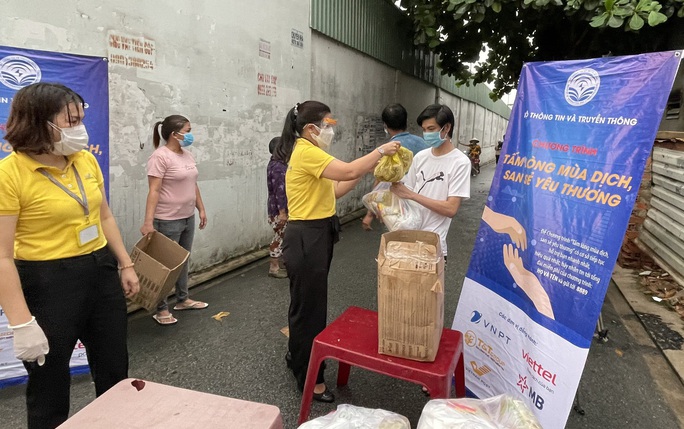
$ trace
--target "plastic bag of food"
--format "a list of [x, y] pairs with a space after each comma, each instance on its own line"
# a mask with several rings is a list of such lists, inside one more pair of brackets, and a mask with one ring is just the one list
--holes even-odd
[[340, 404], [335, 412], [329, 414], [306, 422], [299, 426], [299, 429], [345, 429], [349, 428], [370, 429], [410, 429], [410, 423], [406, 417], [392, 412], [380, 409], [371, 409], [345, 404]]
[[389, 156], [383, 156], [376, 167], [374, 173], [375, 177], [382, 182], [390, 182], [392, 183], [400, 181], [408, 171], [413, 159], [413, 155], [411, 151], [401, 146], [395, 155]]
[[416, 429], [542, 429], [535, 416], [523, 402], [509, 395], [500, 395], [491, 398], [483, 399], [460, 398], [456, 399], [438, 399], [429, 401], [424, 408]]
[[390, 191], [391, 184], [386, 182], [381, 182], [369, 193], [365, 195], [362, 199], [364, 205], [369, 210], [379, 219], [385, 224], [389, 231], [415, 229], [419, 229], [421, 225], [420, 205], [412, 201], [403, 199], [397, 196]]

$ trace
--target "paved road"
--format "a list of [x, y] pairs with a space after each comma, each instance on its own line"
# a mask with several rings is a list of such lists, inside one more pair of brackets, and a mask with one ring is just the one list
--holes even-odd
[[[208, 310], [176, 313], [180, 323], [170, 327], [159, 327], [148, 315], [132, 314], [130, 320], [131, 376], [180, 387], [221, 395], [276, 405], [280, 408], [287, 428], [295, 428], [300, 402], [294, 379], [287, 371], [283, 359], [287, 347], [286, 338], [279, 330], [287, 325], [288, 281], [268, 278], [266, 262], [262, 261], [193, 289], [193, 296], [210, 303]], [[578, 394], [586, 414], [570, 413], [567, 426], [572, 429], [593, 428], [656, 427], [660, 429], [684, 428], [684, 388], [646, 334], [618, 291], [611, 286], [603, 313], [610, 337], [608, 343], [593, 343]], [[376, 310], [376, 256], [381, 232], [379, 225], [372, 232], [363, 232], [358, 219], [346, 225], [336, 249], [330, 278], [329, 319], [335, 318], [351, 304]], [[486, 166], [473, 183], [473, 197], [463, 205], [452, 225], [449, 240], [450, 257], [446, 275], [445, 324], [450, 326], [493, 173], [493, 166]], [[416, 385], [353, 369], [348, 387], [335, 390], [338, 402], [396, 411], [408, 417], [415, 428], [426, 399]], [[23, 388], [19, 386], [0, 390], [0, 428], [25, 428]], [[88, 376], [74, 377], [72, 392], [72, 406], [74, 413], [94, 398], [93, 388]], [[335, 405], [314, 403], [312, 416], [321, 415], [335, 409]], [[336, 364], [330, 364], [326, 376], [333, 386], [336, 375]], [[209, 316], [225, 310], [231, 314], [220, 323]]]

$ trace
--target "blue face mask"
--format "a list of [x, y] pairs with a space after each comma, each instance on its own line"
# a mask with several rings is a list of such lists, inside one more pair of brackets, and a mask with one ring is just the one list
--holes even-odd
[[439, 131], [429, 132], [423, 132], [423, 138], [425, 142], [428, 146], [432, 148], [439, 147], [447, 138], [441, 138], [441, 134], [443, 127]]
[[180, 141], [180, 146], [183, 147], [187, 147], [193, 144], [194, 140], [194, 135], [193, 137], [192, 133], [189, 132], [184, 134], [178, 133], [179, 134], [183, 135], [183, 137], [184, 137], [182, 141]]

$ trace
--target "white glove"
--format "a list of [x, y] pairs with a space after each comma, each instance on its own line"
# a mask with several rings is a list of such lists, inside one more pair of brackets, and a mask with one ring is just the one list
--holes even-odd
[[49, 346], [48, 341], [43, 331], [33, 316], [31, 321], [20, 325], [12, 326], [7, 326], [14, 331], [14, 352], [17, 359], [30, 362], [37, 361], [38, 365], [42, 366], [45, 362], [45, 356], [49, 351]]

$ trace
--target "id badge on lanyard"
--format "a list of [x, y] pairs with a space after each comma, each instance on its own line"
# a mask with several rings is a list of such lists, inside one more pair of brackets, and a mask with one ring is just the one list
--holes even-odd
[[88, 201], [81, 178], [74, 164], [72, 166], [74, 173], [82, 198], [77, 195], [67, 188], [53, 177], [50, 173], [41, 168], [38, 170], [54, 184], [65, 192], [69, 196], [78, 202], [84, 210], [84, 217], [85, 215], [84, 225], [81, 225], [76, 228], [76, 235], [79, 246], [83, 246], [95, 240], [99, 237], [99, 230], [97, 224], [90, 224], [89, 214], [90, 214]]

